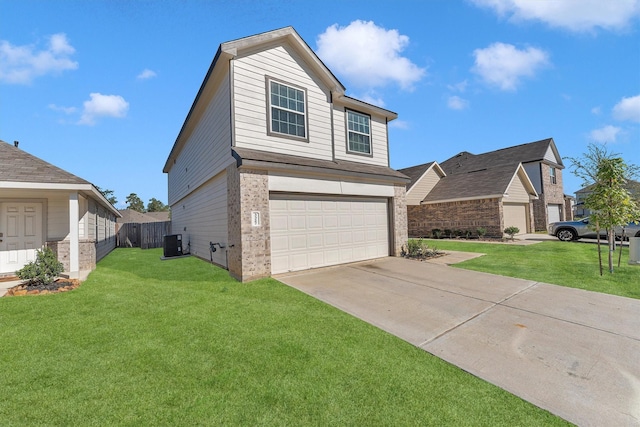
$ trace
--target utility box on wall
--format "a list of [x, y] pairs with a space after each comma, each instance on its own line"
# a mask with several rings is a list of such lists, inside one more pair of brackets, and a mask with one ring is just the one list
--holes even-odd
[[165, 235], [163, 244], [164, 254], [164, 258], [179, 256], [183, 255], [182, 246], [182, 234], [175, 234], [173, 235]]

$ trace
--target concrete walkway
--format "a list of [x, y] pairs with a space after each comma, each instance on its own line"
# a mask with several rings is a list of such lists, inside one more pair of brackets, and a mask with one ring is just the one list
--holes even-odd
[[530, 281], [452, 268], [442, 264], [447, 256], [428, 263], [390, 257], [377, 260], [277, 276], [279, 280], [401, 338], [449, 362], [575, 424], [587, 426], [640, 426], [640, 300], [613, 296]]

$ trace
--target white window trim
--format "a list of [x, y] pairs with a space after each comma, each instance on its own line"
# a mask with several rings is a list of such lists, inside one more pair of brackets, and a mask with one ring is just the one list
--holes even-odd
[[[372, 124], [371, 115], [367, 114], [354, 110], [349, 109], [345, 109], [345, 118], [346, 152], [349, 154], [353, 154], [362, 156], [373, 157], [373, 145], [372, 128]], [[349, 133], [352, 132], [361, 135], [366, 135], [360, 132], [349, 129], [349, 118], [348, 120], [349, 113], [351, 113], [366, 117], [368, 118], [369, 122], [369, 134], [367, 135], [369, 138], [369, 153], [351, 150], [349, 144]]]
[[[308, 96], [307, 91], [305, 88], [277, 79], [272, 77], [266, 76], [265, 80], [266, 92], [267, 125], [267, 134], [276, 137], [308, 142], [309, 140], [308, 112], [308, 101], [307, 103]], [[276, 106], [274, 107], [284, 111], [291, 112], [298, 114], [302, 114], [304, 117], [304, 124], [305, 136], [303, 137], [275, 131], [272, 128], [272, 119], [271, 88], [271, 81], [303, 92], [304, 96], [304, 113], [299, 112]]]

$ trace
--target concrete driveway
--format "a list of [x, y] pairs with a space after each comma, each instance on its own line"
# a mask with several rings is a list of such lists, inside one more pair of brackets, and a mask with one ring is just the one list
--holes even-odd
[[640, 301], [530, 281], [452, 268], [441, 263], [421, 262], [389, 257], [377, 260], [277, 276], [279, 280], [401, 338], [445, 360], [575, 424], [599, 426], [623, 426], [640, 425]]

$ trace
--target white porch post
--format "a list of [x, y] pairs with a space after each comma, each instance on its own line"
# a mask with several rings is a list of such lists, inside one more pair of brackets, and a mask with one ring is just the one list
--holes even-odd
[[69, 274], [70, 278], [79, 278], [79, 209], [78, 192], [73, 192], [69, 194], [69, 261], [70, 265]]

